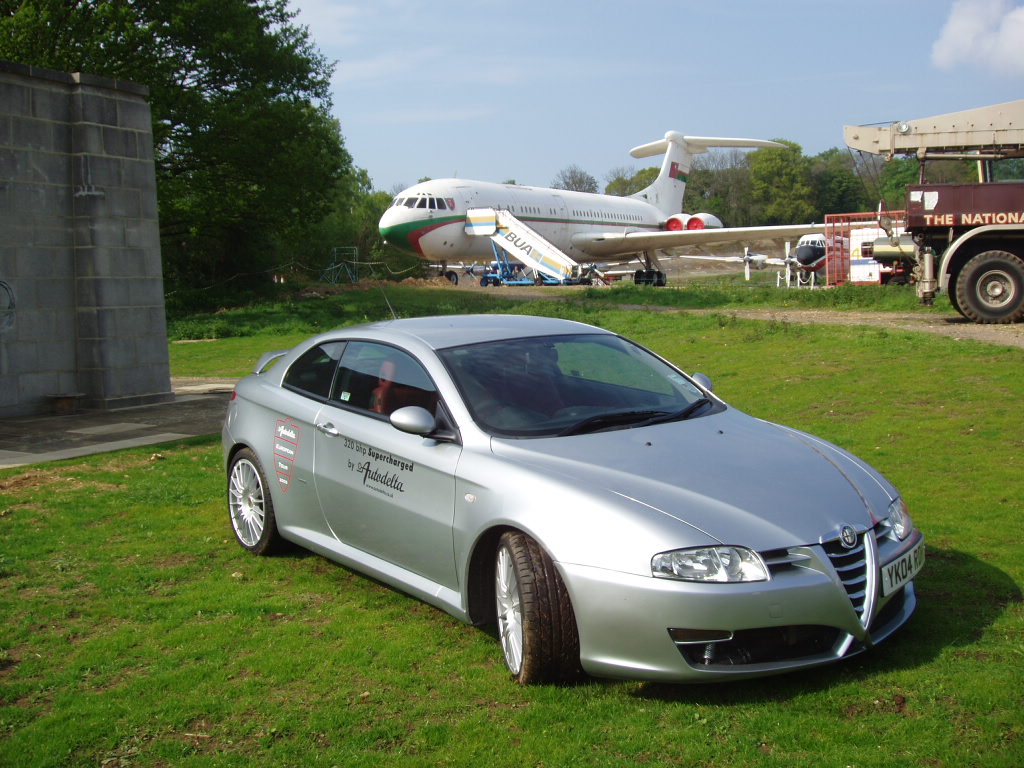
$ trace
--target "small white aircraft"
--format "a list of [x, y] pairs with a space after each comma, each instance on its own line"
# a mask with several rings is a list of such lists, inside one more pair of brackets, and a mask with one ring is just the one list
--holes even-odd
[[[400, 192], [379, 221], [379, 232], [387, 242], [433, 262], [491, 260], [492, 242], [479, 234], [507, 233], [492, 218], [486, 231], [470, 222], [467, 212], [485, 210], [507, 213], [530, 234], [538, 234], [546, 246], [559, 250], [567, 263], [587, 263], [630, 256], [639, 257], [646, 267], [646, 279], [637, 272], [637, 281], [665, 284], [657, 253], [682, 247], [714, 243], [797, 237], [807, 233], [824, 233], [824, 225], [812, 224], [758, 227], [726, 228], [716, 216], [708, 213], [687, 214], [681, 212], [684, 192], [693, 157], [713, 147], [782, 147], [773, 141], [738, 138], [693, 137], [670, 130], [663, 139], [634, 148], [630, 155], [637, 158], [665, 155], [659, 175], [652, 185], [628, 197], [450, 178], [425, 181]], [[535, 250], [513, 232], [502, 246], [515, 257]]]

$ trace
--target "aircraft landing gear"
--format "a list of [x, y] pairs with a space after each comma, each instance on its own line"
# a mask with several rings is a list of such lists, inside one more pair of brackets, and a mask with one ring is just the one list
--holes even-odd
[[659, 270], [649, 269], [638, 269], [634, 274], [634, 283], [637, 285], [651, 285], [657, 287], [664, 287], [667, 283], [667, 279], [665, 273]]

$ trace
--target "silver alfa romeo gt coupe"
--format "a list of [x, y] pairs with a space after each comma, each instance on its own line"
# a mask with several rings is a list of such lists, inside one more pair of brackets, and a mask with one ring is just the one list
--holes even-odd
[[675, 682], [720, 681], [815, 667], [870, 649], [908, 621], [917, 603], [912, 580], [924, 562], [923, 540], [897, 490], [869, 465], [825, 440], [742, 413], [717, 397], [703, 374], [690, 375], [634, 342], [594, 326], [542, 317], [483, 315], [405, 319], [341, 328], [264, 357], [234, 391], [222, 433], [230, 523], [243, 548], [263, 556], [286, 539], [428, 602], [471, 624], [496, 625], [506, 664], [520, 684], [566, 681], [581, 675]]

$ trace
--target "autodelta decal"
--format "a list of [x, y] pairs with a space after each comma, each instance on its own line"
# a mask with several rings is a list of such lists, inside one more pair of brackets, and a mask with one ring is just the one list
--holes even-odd
[[415, 466], [413, 462], [349, 438], [344, 438], [344, 447], [354, 455], [347, 460], [347, 469], [361, 477], [361, 483], [363, 487], [381, 494], [389, 498], [394, 498], [396, 493], [405, 494], [409, 474], [414, 472]]
[[299, 447], [300, 427], [290, 418], [276, 421], [273, 449], [275, 468], [279, 486], [285, 494], [290, 489], [293, 473], [294, 463]]

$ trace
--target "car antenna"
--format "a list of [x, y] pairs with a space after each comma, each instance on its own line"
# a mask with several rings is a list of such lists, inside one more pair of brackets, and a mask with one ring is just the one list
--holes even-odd
[[377, 285], [388, 308], [391, 313], [394, 320], [398, 320], [399, 317], [391, 303], [384, 289], [380, 279], [374, 270], [374, 278]]

